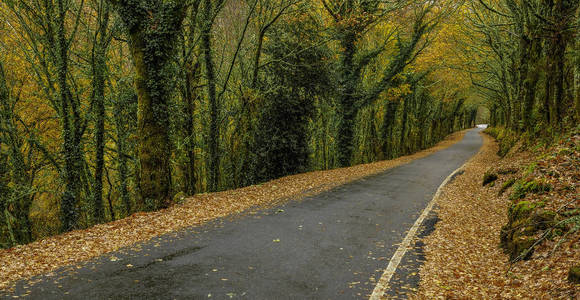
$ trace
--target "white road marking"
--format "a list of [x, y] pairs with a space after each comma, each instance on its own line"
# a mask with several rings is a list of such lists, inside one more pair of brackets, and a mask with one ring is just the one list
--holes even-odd
[[394, 254], [380, 279], [374, 289], [369, 299], [372, 300], [377, 300], [381, 299], [388, 288], [390, 281], [411, 243], [422, 223], [432, 209], [443, 188], [453, 177], [456, 174], [463, 169], [465, 165], [471, 161], [471, 158], [468, 161], [449, 175], [438, 188], [434, 196], [407, 234], [402, 242]]

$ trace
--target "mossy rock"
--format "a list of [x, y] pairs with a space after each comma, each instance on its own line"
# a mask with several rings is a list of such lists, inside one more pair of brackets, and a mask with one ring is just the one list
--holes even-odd
[[489, 172], [487, 172], [484, 174], [483, 181], [483, 186], [485, 186], [489, 184], [494, 182], [494, 181], [498, 179], [498, 178], [497, 174]]
[[510, 256], [510, 260], [514, 260], [523, 254], [523, 260], [527, 260], [530, 259], [534, 249], [530, 247], [532, 247], [536, 240], [534, 238], [526, 236], [521, 236], [515, 235], [514, 238], [510, 244], [508, 249]]
[[521, 201], [511, 206], [508, 210], [508, 215], [510, 225], [518, 220], [528, 218], [535, 209], [543, 207], [545, 204], [542, 202]]
[[516, 179], [514, 178], [512, 178], [503, 183], [501, 188], [498, 194], [501, 195], [509, 188], [513, 186], [516, 181]]
[[535, 231], [548, 229], [549, 228], [553, 226], [554, 226], [557, 214], [553, 211], [541, 209], [533, 213], [530, 219], [533, 227]]
[[568, 281], [572, 283], [579, 284], [580, 284], [580, 265], [578, 265], [570, 267], [568, 275]]
[[542, 180], [520, 180], [515, 183], [513, 191], [510, 197], [511, 200], [515, 200], [524, 198], [528, 193], [535, 193], [537, 194], [550, 191], [553, 187], [549, 184]]
[[500, 246], [506, 254], [509, 254], [511, 261], [522, 255], [524, 260], [531, 257], [533, 249], [530, 249], [535, 242], [534, 235], [540, 230], [544, 230], [550, 228], [555, 224], [557, 215], [552, 211], [541, 209], [546, 204], [542, 202], [521, 201], [509, 207], [508, 214], [508, 223], [501, 228], [500, 235]]
[[513, 233], [511, 227], [508, 225], [503, 225], [500, 231], [500, 248], [504, 249], [508, 249], [508, 247], [509, 241]]

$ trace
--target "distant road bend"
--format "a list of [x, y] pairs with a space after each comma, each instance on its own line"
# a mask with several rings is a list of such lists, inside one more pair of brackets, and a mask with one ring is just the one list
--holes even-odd
[[[21, 294], [29, 290], [32, 299], [264, 299], [364, 299], [368, 298], [406, 233], [429, 202], [444, 179], [476, 153], [482, 145], [481, 129], [473, 129], [467, 132], [463, 140], [446, 149], [379, 174], [349, 183], [300, 201], [292, 201], [282, 206], [253, 215], [232, 219], [224, 219], [178, 233], [177, 237], [170, 235], [144, 243], [140, 252], [129, 250], [107, 255], [90, 262], [75, 274], [64, 276], [38, 276], [40, 282], [28, 288], [26, 281], [18, 284], [15, 293]], [[113, 255], [121, 260], [115, 262], [108, 259]]]

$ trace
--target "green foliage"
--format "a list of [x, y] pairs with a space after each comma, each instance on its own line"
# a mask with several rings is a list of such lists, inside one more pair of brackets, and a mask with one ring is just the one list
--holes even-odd
[[[529, 133], [534, 140], [543, 137], [555, 135], [564, 131], [568, 124], [576, 124], [579, 116], [569, 109], [570, 105], [579, 98], [566, 91], [578, 90], [579, 69], [575, 67], [574, 72], [568, 72], [568, 66], [575, 66], [577, 57], [567, 54], [575, 47], [573, 30], [578, 24], [578, 1], [548, 1], [524, 2], [502, 0], [493, 2], [487, 1], [472, 2], [471, 8], [478, 17], [470, 19], [472, 31], [469, 35], [471, 42], [465, 50], [476, 49], [469, 56], [471, 61], [467, 64], [482, 66], [484, 70], [478, 70], [482, 75], [473, 77], [473, 82], [489, 103], [491, 125], [495, 127], [504, 127], [518, 134]], [[505, 154], [511, 140], [505, 140], [506, 145], [502, 145], [501, 153]], [[505, 24], [505, 26], [494, 26], [498, 24]]]
[[528, 166], [524, 172], [523, 176], [526, 177], [529, 175], [531, 175], [533, 173], [537, 166], [537, 163], [535, 162], [528, 165]]
[[309, 165], [308, 125], [314, 111], [314, 99], [320, 94], [331, 87], [329, 66], [324, 62], [328, 59], [329, 49], [320, 42], [321, 38], [316, 31], [316, 24], [311, 21], [287, 24], [283, 23], [271, 29], [268, 42], [265, 46], [264, 53], [273, 59], [282, 63], [269, 66], [265, 71], [265, 81], [260, 83], [264, 99], [259, 112], [254, 138], [253, 152], [255, 156], [253, 181], [260, 182], [288, 175], [306, 171]]

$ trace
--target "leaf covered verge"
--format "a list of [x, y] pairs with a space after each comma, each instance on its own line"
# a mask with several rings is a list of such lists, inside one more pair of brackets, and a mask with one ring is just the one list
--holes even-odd
[[[426, 262], [420, 272], [421, 280], [419, 292], [412, 298], [423, 299], [445, 298], [450, 299], [475, 298], [480, 299], [514, 298], [521, 299], [577, 299], [579, 286], [569, 280], [569, 274], [580, 261], [580, 235], [577, 218], [580, 206], [579, 188], [580, 176], [580, 134], [573, 132], [547, 148], [539, 147], [524, 152], [520, 146], [514, 149], [499, 151], [505, 157], [501, 158], [496, 154], [502, 145], [486, 135], [484, 149], [465, 167], [465, 173], [445, 188], [437, 202], [440, 221], [433, 234], [426, 238]], [[498, 178], [491, 183], [483, 185], [484, 174], [494, 174]]]

